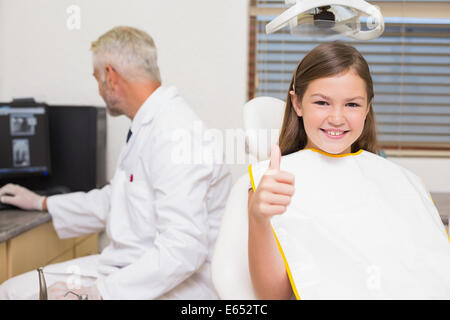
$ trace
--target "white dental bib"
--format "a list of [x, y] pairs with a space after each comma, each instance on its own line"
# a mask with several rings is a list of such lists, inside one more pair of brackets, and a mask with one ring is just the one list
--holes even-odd
[[[285, 213], [271, 217], [271, 222], [292, 286], [297, 299], [450, 299], [450, 246], [447, 233], [429, 194], [420, 179], [409, 171], [375, 154], [362, 150], [358, 152], [344, 155], [331, 155], [310, 148], [281, 157], [280, 170], [295, 174], [295, 192]], [[248, 166], [254, 191], [270, 165], [268, 160]]]

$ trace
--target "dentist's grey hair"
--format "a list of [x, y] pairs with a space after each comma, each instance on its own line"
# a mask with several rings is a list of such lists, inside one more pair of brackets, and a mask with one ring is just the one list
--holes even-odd
[[161, 82], [160, 72], [157, 62], [157, 50], [152, 37], [142, 30], [126, 26], [117, 26], [102, 35], [95, 41], [91, 43], [91, 50], [93, 54], [93, 62], [94, 66], [98, 71], [103, 82], [104, 80], [104, 68], [109, 63], [121, 76], [130, 81], [153, 80]]

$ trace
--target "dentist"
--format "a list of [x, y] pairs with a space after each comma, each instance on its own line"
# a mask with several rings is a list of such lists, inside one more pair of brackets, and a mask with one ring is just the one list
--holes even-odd
[[[133, 121], [125, 144], [120, 155], [115, 173], [110, 183], [101, 189], [95, 189], [87, 193], [81, 192], [46, 197], [41, 197], [22, 187], [14, 185], [7, 185], [0, 189], [0, 201], [26, 209], [41, 209], [50, 213], [55, 228], [60, 238], [70, 238], [105, 230], [110, 242], [100, 254], [76, 259], [44, 267], [44, 273], [49, 290], [49, 299], [77, 298], [74, 294], [88, 294], [88, 299], [217, 299], [210, 275], [210, 263], [220, 221], [231, 186], [231, 176], [223, 161], [177, 161], [176, 152], [185, 148], [182, 143], [188, 141], [192, 150], [201, 150], [213, 159], [219, 159], [218, 152], [211, 143], [202, 139], [202, 134], [206, 129], [199, 118], [180, 96], [175, 88], [162, 86], [157, 61], [157, 52], [152, 38], [144, 32], [130, 27], [115, 27], [92, 43], [94, 74], [99, 86], [99, 93], [104, 100], [111, 115], [125, 115]], [[39, 294], [37, 271], [31, 271], [8, 280], [0, 286], [0, 299], [36, 299]], [[174, 139], [174, 133], [184, 132], [189, 139]]]

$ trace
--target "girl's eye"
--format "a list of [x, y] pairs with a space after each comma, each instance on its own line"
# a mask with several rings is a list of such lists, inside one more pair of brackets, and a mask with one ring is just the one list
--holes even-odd
[[315, 104], [323, 106], [327, 105], [329, 104], [325, 101], [316, 101]]
[[352, 107], [359, 107], [359, 104], [355, 103], [347, 103], [347, 106]]

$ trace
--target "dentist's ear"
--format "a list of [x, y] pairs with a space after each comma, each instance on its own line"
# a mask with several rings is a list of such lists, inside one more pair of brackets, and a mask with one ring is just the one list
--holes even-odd
[[118, 82], [118, 74], [116, 70], [109, 64], [107, 64], [104, 69], [104, 72], [105, 80], [107, 83], [109, 87], [109, 88], [114, 89], [115, 86]]
[[302, 108], [298, 97], [293, 90], [291, 90], [289, 91], [291, 103], [294, 109], [298, 116], [298, 117], [302, 117]]

